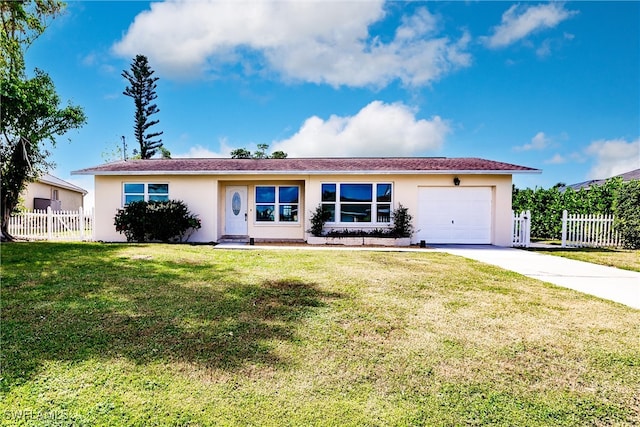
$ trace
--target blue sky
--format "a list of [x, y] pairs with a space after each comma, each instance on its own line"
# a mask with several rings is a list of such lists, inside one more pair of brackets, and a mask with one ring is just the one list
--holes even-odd
[[228, 157], [231, 149], [243, 147], [252, 150], [262, 142], [293, 157], [334, 156], [418, 156], [481, 157], [543, 169], [543, 174], [515, 176], [518, 187], [549, 187], [558, 182], [573, 183], [593, 178], [603, 178], [640, 167], [640, 2], [512, 2], [256, 1], [224, 1], [185, 0], [160, 2], [114, 1], [69, 1], [65, 14], [52, 21], [47, 31], [28, 50], [26, 66], [42, 68], [52, 76], [61, 98], [83, 106], [88, 117], [87, 125], [60, 138], [53, 151], [54, 175], [92, 191], [92, 177], [72, 176], [70, 171], [111, 161], [123, 135], [133, 150], [133, 100], [121, 94], [127, 83], [120, 75], [136, 54], [146, 54], [157, 78], [158, 131], [173, 157]]

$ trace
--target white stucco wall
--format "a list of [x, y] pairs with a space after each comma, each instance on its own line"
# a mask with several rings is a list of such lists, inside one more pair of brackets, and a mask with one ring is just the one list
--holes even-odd
[[198, 230], [190, 237], [189, 242], [211, 242], [217, 240], [216, 225], [218, 217], [216, 204], [218, 187], [216, 178], [209, 176], [150, 176], [95, 176], [95, 212], [96, 222], [94, 239], [104, 241], [126, 241], [126, 237], [115, 230], [114, 219], [118, 209], [123, 208], [123, 183], [169, 183], [169, 198], [184, 201], [192, 213], [198, 215], [202, 223], [202, 228]]
[[[166, 176], [95, 176], [96, 240], [111, 241], [126, 241], [125, 236], [116, 232], [113, 224], [115, 213], [122, 207], [123, 187], [124, 182], [157, 183], [169, 183], [169, 198], [183, 200], [193, 214], [197, 214], [202, 222], [202, 228], [193, 234], [189, 241], [196, 242], [216, 242], [225, 233], [225, 187], [239, 185], [248, 187], [248, 235], [257, 239], [290, 239], [301, 240], [306, 239], [310, 214], [321, 201], [321, 183], [332, 183], [351, 182], [355, 183], [388, 182], [393, 183], [392, 208], [397, 208], [400, 203], [409, 209], [409, 213], [416, 219], [418, 212], [418, 188], [426, 186], [452, 187], [454, 175], [399, 175], [377, 174], [373, 175], [263, 175], [259, 180], [252, 176], [208, 176], [188, 175]], [[299, 221], [295, 223], [270, 224], [255, 222], [255, 185], [298, 185], [300, 189]], [[492, 244], [502, 246], [511, 246], [511, 175], [473, 175], [457, 175], [461, 181], [460, 186], [492, 187], [493, 192]], [[350, 225], [362, 227], [363, 223]]]
[[[344, 175], [338, 176], [311, 177], [307, 189], [307, 212], [314, 209], [321, 201], [321, 183], [348, 182], [360, 183], [375, 182], [391, 182], [393, 186], [393, 209], [397, 208], [399, 203], [406, 207], [416, 222], [418, 212], [418, 192], [420, 187], [453, 187], [453, 177], [458, 176], [461, 182], [460, 187], [491, 187], [493, 191], [493, 209], [492, 244], [500, 246], [510, 246], [512, 241], [511, 230], [511, 192], [512, 180], [511, 175], [450, 175], [446, 174], [440, 175], [369, 175], [365, 178], [361, 176]], [[349, 224], [348, 225], [361, 228], [362, 224]], [[307, 215], [307, 224], [306, 229], [310, 228]], [[417, 243], [415, 236], [411, 243]], [[345, 228], [341, 226], [337, 228]]]

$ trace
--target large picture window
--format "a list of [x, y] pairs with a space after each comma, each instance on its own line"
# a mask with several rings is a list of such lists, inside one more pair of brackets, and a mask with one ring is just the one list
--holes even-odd
[[298, 222], [299, 198], [299, 186], [256, 186], [255, 198], [256, 206], [256, 222], [280, 222], [284, 223], [291, 222]]
[[321, 199], [323, 209], [327, 214], [327, 222], [350, 223], [354, 222], [375, 223], [391, 223], [392, 184], [388, 183], [323, 183]]
[[123, 190], [123, 204], [126, 205], [134, 201], [165, 201], [169, 200], [169, 184], [163, 183], [124, 183]]

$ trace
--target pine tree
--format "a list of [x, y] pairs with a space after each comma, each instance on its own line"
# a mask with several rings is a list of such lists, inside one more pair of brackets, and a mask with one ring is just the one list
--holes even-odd
[[149, 66], [147, 57], [143, 55], [137, 55], [131, 64], [131, 71], [124, 70], [122, 76], [129, 81], [130, 86], [127, 86], [123, 94], [133, 98], [135, 106], [135, 117], [134, 130], [135, 137], [139, 144], [140, 150], [139, 154], [142, 159], [150, 159], [163, 145], [161, 139], [153, 140], [164, 132], [153, 132], [147, 133], [150, 127], [159, 123], [159, 120], [150, 120], [150, 116], [159, 112], [157, 105], [151, 102], [157, 98], [156, 90], [158, 77], [153, 77], [154, 72]]

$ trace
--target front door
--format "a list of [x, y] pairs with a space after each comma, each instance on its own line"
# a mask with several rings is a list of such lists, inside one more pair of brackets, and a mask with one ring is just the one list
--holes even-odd
[[226, 204], [225, 227], [225, 235], [240, 235], [244, 236], [248, 234], [247, 222], [248, 218], [247, 217], [248, 212], [247, 207], [247, 186], [231, 186], [226, 188]]

